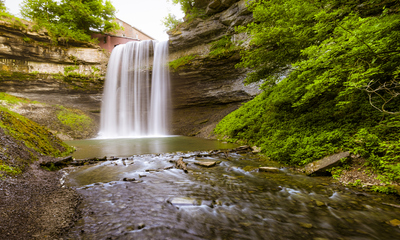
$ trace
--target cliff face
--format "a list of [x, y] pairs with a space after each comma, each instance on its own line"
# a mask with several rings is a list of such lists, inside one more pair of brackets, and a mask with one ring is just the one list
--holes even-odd
[[175, 134], [189, 135], [203, 137], [209, 137], [212, 130], [219, 121], [230, 112], [238, 108], [240, 104], [253, 98], [259, 91], [257, 85], [244, 86], [243, 81], [248, 70], [234, 67], [240, 60], [239, 50], [246, 46], [248, 39], [246, 35], [234, 33], [236, 26], [249, 24], [253, 20], [252, 13], [246, 9], [246, 0], [218, 0], [208, 1], [196, 1], [195, 6], [204, 13], [202, 16], [185, 23], [175, 29], [168, 32], [170, 39], [170, 62], [182, 62], [175, 68], [171, 68], [171, 77], [173, 93], [172, 99], [174, 112], [172, 126]]
[[[90, 110], [99, 110], [99, 98], [101, 94], [104, 81], [104, 76], [108, 59], [108, 53], [102, 50], [94, 44], [74, 42], [60, 43], [56, 46], [52, 45], [46, 31], [39, 31], [37, 32], [30, 30], [30, 23], [24, 21], [25, 27], [16, 26], [9, 22], [0, 20], [0, 91], [7, 92], [16, 95], [54, 104], [59, 103], [73, 107], [82, 106], [82, 108]], [[90, 101], [90, 99], [95, 99], [95, 101]]]

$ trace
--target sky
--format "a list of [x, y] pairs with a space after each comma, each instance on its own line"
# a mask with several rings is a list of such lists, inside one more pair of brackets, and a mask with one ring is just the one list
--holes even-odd
[[[174, 14], [178, 18], [183, 18], [183, 13], [178, 5], [174, 5], [166, 0], [110, 0], [117, 11], [116, 17], [124, 21], [154, 38], [160, 41], [168, 40], [168, 36], [165, 32], [165, 28], [161, 21], [170, 13]], [[22, 0], [5, 0], [5, 5], [10, 13], [21, 18], [19, 5], [24, 1]]]

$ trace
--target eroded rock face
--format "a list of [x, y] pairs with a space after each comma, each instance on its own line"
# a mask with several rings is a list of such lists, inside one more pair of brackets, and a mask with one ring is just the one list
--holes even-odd
[[[106, 69], [109, 56], [108, 52], [101, 50], [96, 44], [70, 41], [67, 43], [60, 42], [57, 46], [51, 44], [50, 38], [47, 32], [42, 30], [36, 32], [29, 30], [31, 23], [26, 21], [22, 21], [27, 28], [17, 27], [8, 22], [0, 21], [0, 92], [6, 92], [10, 94], [35, 100], [45, 103], [63, 105], [69, 107], [81, 109], [88, 112], [95, 112], [91, 115], [97, 123], [99, 119], [98, 114], [100, 110], [101, 97]], [[77, 73], [75, 77], [66, 77], [66, 69], [72, 68], [71, 72]]]
[[[236, 64], [240, 62], [239, 48], [247, 44], [249, 38], [244, 34], [236, 34], [234, 28], [239, 25], [244, 25], [253, 21], [252, 13], [246, 8], [246, 0], [215, 0], [213, 1], [196, 1], [195, 6], [205, 11], [207, 15], [195, 19], [189, 23], [184, 23], [180, 28], [167, 32], [170, 36], [170, 62], [186, 56], [195, 56], [189, 63], [176, 69], [171, 69], [171, 76], [173, 112], [173, 119], [172, 123], [173, 133], [177, 134], [202, 137], [212, 137], [212, 131], [218, 122], [225, 116], [239, 107], [242, 103], [251, 99], [260, 92], [256, 84], [245, 86], [243, 82], [249, 69], [234, 68]], [[238, 48], [224, 57], [210, 55], [211, 48], [215, 42], [223, 38], [229, 38]]]
[[196, 18], [190, 23], [186, 24], [179, 29], [168, 32], [170, 39], [170, 44], [172, 51], [179, 51], [183, 49], [206, 43], [210, 43], [221, 38], [221, 36], [228, 35], [233, 35], [235, 26], [245, 25], [253, 21], [252, 13], [247, 9], [246, 4], [249, 0], [216, 0], [212, 1], [208, 1], [206, 8], [205, 4], [201, 4], [205, 10], [208, 17], [204, 20], [200, 18]]

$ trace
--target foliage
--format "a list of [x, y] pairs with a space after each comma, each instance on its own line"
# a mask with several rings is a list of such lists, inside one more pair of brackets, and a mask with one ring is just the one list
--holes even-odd
[[3, 164], [0, 162], [0, 177], [4, 176], [1, 173], [5, 173], [9, 175], [17, 175], [21, 173], [22, 172], [20, 168], [16, 167], [13, 167]]
[[213, 57], [214, 58], [225, 58], [231, 56], [234, 52], [234, 51], [238, 49], [238, 47], [231, 41], [231, 37], [229, 36], [224, 36], [224, 37], [212, 43], [211, 44], [209, 56]]
[[[14, 16], [7, 12], [5, 6], [0, 4], [0, 19], [11, 24], [13, 28], [20, 29], [26, 29], [27, 27], [22, 21], [20, 18]], [[4, 3], [2, 2], [0, 2], [0, 3]]]
[[[331, 87], [341, 85], [345, 87], [338, 94], [343, 98], [340, 104], [347, 104], [346, 97], [361, 89], [369, 94], [370, 104], [385, 112], [394, 112], [396, 107], [393, 100], [397, 93], [400, 69], [397, 64], [400, 58], [399, 48], [400, 44], [397, 40], [400, 36], [399, 4], [392, 1], [368, 1], [361, 6], [355, 1], [346, 2], [330, 0], [318, 1], [306, 1], [292, 0], [288, 1], [274, 0], [272, 1], [257, 1], [250, 6], [256, 21], [246, 27], [239, 27], [239, 31], [250, 33], [252, 37], [251, 44], [252, 48], [242, 52], [243, 60], [238, 67], [249, 67], [256, 70], [248, 76], [247, 81], [252, 82], [265, 79], [264, 87], [274, 86], [282, 76], [286, 75], [289, 69], [293, 72], [287, 76], [296, 81], [304, 81], [304, 85], [297, 89], [299, 98], [293, 105], [299, 105], [330, 90]], [[382, 8], [376, 10], [377, 5]]]
[[195, 0], [171, 0], [173, 4], [180, 4], [181, 6], [181, 10], [185, 13], [187, 13], [194, 9]]
[[57, 114], [57, 118], [61, 123], [69, 128], [74, 131], [82, 132], [88, 129], [90, 129], [93, 124], [92, 119], [86, 115], [81, 111], [76, 109], [72, 109], [66, 108], [62, 106], [58, 106], [60, 110]]
[[200, 17], [206, 17], [204, 9], [199, 9], [201, 8], [196, 7], [196, 0], [171, 0], [173, 4], [179, 4], [181, 5], [181, 9], [185, 14], [185, 22], [190, 22], [194, 20], [195, 18]]
[[121, 28], [117, 23], [112, 21], [115, 17], [115, 9], [109, 0], [87, 0], [83, 1], [79, 0], [63, 0], [59, 1], [53, 0], [24, 0], [21, 11], [23, 16], [35, 22], [39, 28], [44, 27], [48, 30], [55, 44], [58, 40], [67, 41], [73, 39], [80, 41], [91, 41], [90, 35], [92, 31], [108, 32]]
[[5, 12], [6, 10], [6, 6], [4, 4], [4, 0], [0, 0], [0, 10], [1, 12]]
[[163, 25], [166, 27], [167, 31], [174, 30], [172, 29], [178, 28], [176, 27], [184, 21], [180, 19], [179, 19], [173, 14], [169, 13], [162, 21]]
[[400, 2], [391, 0], [367, 1], [360, 5], [358, 1], [324, 0], [320, 1], [280, 0], [260, 0], [251, 2], [250, 8], [256, 21], [246, 26], [239, 27], [237, 31], [250, 33], [252, 39], [249, 48], [241, 51], [242, 61], [238, 66], [254, 69], [247, 77], [247, 83], [261, 81], [264, 92], [226, 117], [217, 125], [215, 132], [222, 138], [226, 138], [230, 141], [242, 141], [262, 147], [262, 151], [273, 160], [294, 164], [302, 165], [336, 152], [349, 150], [366, 158], [369, 165], [380, 172], [382, 178], [388, 181], [398, 181], [400, 174], [399, 160], [400, 148], [398, 137], [400, 133], [400, 116], [394, 115], [400, 111], [399, 87], [400, 39]]
[[194, 58], [195, 60], [196, 55], [188, 55], [177, 59], [170, 62], [169, 63], [169, 67], [174, 70], [178, 70], [177, 69], [186, 65], [189, 65]]
[[10, 111], [4, 107], [0, 107], [0, 127], [4, 130], [6, 134], [11, 136], [15, 139], [21, 141], [29, 148], [34, 150], [39, 153], [44, 155], [55, 156], [64, 156], [72, 152], [74, 149], [65, 144], [46, 129], [34, 122], [16, 113]]
[[8, 94], [3, 92], [0, 92], [0, 102], [6, 102], [10, 104], [17, 104], [22, 102], [23, 103], [38, 103], [35, 101], [31, 101], [25, 98], [18, 97], [11, 95]]

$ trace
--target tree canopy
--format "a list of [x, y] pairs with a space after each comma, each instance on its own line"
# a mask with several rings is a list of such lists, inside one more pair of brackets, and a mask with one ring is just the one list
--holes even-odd
[[23, 16], [35, 22], [40, 27], [45, 27], [50, 33], [55, 41], [60, 37], [64, 40], [73, 39], [81, 41], [91, 41], [90, 35], [91, 31], [109, 32], [119, 28], [117, 23], [112, 21], [115, 17], [115, 9], [109, 0], [63, 0], [59, 1], [53, 0], [24, 0], [21, 7], [21, 12]]
[[366, 1], [323, 0], [319, 1], [305, 0], [258, 0], [249, 5], [254, 14], [255, 22], [245, 27], [240, 27], [238, 31], [247, 32], [252, 36], [251, 49], [242, 52], [243, 60], [239, 66], [255, 69], [247, 78], [248, 83], [261, 80], [265, 81], [264, 87], [275, 85], [283, 75], [289, 71], [288, 80], [301, 82], [301, 86], [296, 89], [298, 98], [294, 105], [299, 105], [330, 90], [334, 86], [343, 86], [339, 95], [344, 96], [361, 89], [368, 93], [371, 105], [381, 111], [388, 113], [400, 113], [400, 107], [393, 105], [393, 99], [400, 94], [399, 76], [400, 72], [400, 31], [399, 4], [396, 0]]

